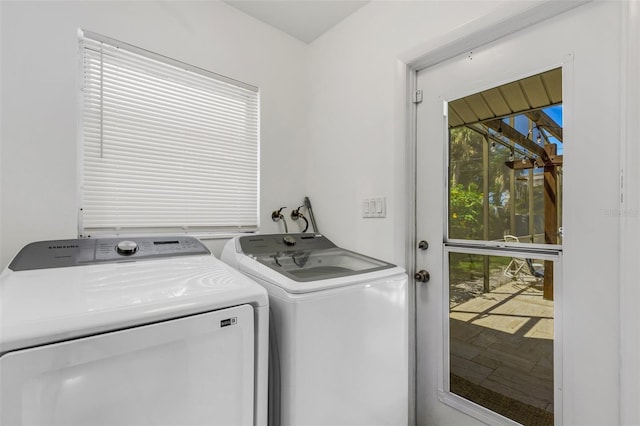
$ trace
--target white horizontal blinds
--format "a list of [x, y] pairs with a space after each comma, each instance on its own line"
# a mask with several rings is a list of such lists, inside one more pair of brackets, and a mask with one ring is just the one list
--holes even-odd
[[95, 233], [161, 231], [219, 231], [256, 229], [258, 225], [258, 167], [259, 104], [257, 90], [222, 77], [212, 76], [152, 58], [129, 49], [88, 38], [85, 33], [82, 43], [84, 81], [83, 92], [83, 168], [81, 210], [81, 234], [90, 235]]

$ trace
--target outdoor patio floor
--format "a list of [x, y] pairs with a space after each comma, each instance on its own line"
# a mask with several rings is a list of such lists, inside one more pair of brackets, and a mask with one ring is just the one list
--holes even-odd
[[451, 306], [450, 317], [450, 373], [481, 387], [553, 414], [553, 301], [543, 300], [541, 286], [536, 281], [508, 281], [490, 292], [476, 295], [461, 303]]

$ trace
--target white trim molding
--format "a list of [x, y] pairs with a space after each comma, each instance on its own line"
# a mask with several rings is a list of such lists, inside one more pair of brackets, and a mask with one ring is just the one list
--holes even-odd
[[620, 424], [631, 425], [640, 424], [640, 341], [640, 288], [639, 284], [640, 274], [640, 205], [640, 121], [640, 83], [638, 79], [640, 72], [640, 0], [627, 0], [620, 5], [623, 9], [621, 26], [622, 58], [620, 95], [621, 101], [621, 140], [620, 207], [620, 307]]

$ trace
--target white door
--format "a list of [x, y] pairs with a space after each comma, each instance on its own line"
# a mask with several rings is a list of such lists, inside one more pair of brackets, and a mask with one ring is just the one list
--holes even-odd
[[[607, 211], [618, 206], [618, 180], [619, 90], [616, 81], [619, 75], [621, 3], [591, 3], [417, 73], [417, 88], [423, 91], [423, 100], [417, 107], [416, 241], [427, 240], [430, 248], [416, 252], [416, 269], [430, 271], [430, 282], [416, 285], [417, 380], [416, 413], [418, 425], [441, 424], [616, 424], [618, 415], [617, 358], [617, 262], [618, 220]], [[449, 149], [450, 106], [454, 101], [560, 67], [562, 88], [563, 153], [561, 168], [562, 190], [558, 194], [556, 224], [562, 226], [561, 237], [546, 245], [544, 233], [551, 225], [544, 223], [542, 241], [536, 239], [535, 214], [516, 216], [516, 220], [527, 216], [524, 232], [515, 225], [513, 215], [501, 242], [485, 233], [474, 239], [448, 234], [455, 212], [449, 207], [452, 182]], [[478, 274], [465, 283], [473, 282], [481, 287], [466, 291], [479, 294], [474, 307], [456, 299], [451, 274], [456, 265], [471, 276], [479, 270], [496, 271], [514, 288], [500, 296], [484, 286]], [[529, 297], [548, 277], [536, 279], [535, 270], [552, 275], [551, 291], [534, 314], [507, 307], [509, 301], [518, 297]], [[505, 397], [506, 403], [523, 403], [520, 413], [500, 412], [487, 402]], [[477, 160], [482, 163], [499, 132], [490, 132]], [[529, 151], [514, 147], [511, 160], [532, 163]], [[531, 173], [530, 195], [535, 193], [535, 181], [548, 183], [533, 165]], [[503, 357], [513, 350], [512, 363], [502, 364], [478, 347]], [[485, 395], [474, 394], [474, 378], [489, 384]], [[505, 385], [524, 380], [530, 386], [513, 390]], [[530, 421], [546, 412], [552, 414], [542, 423]], [[468, 199], [482, 210], [487, 199]], [[543, 351], [541, 357], [520, 362], [535, 351]], [[532, 245], [511, 233], [531, 235]], [[476, 194], [492, 190], [479, 184]], [[460, 383], [454, 370], [467, 374]], [[454, 322], [466, 323], [467, 328], [454, 328]], [[546, 393], [552, 397], [545, 403], [539, 396]], [[461, 227], [472, 229], [471, 219]], [[529, 374], [522, 379], [518, 374], [524, 370]], [[534, 139], [536, 128], [527, 136]], [[490, 376], [499, 369], [497, 378]]]
[[7, 353], [0, 358], [1, 385], [0, 402], [1, 410], [0, 425], [12, 425], [249, 425], [253, 424], [254, 376], [254, 321], [253, 308], [247, 304], [236, 307], [140, 327]]

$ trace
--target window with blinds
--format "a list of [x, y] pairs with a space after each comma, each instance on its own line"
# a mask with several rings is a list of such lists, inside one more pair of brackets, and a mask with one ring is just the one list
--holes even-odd
[[82, 81], [81, 88], [81, 148], [79, 234], [86, 237], [99, 234], [168, 233], [208, 233], [257, 230], [258, 226], [259, 170], [259, 94], [257, 88], [84, 30], [80, 35]]

